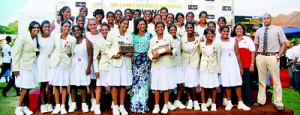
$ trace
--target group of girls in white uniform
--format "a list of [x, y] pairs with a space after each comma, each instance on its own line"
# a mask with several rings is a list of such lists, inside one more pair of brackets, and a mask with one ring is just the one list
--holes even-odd
[[[110, 91], [112, 98], [112, 114], [129, 114], [125, 108], [124, 103], [127, 89], [133, 84], [140, 81], [142, 85], [151, 80], [150, 86], [146, 86], [145, 93], [150, 88], [154, 91], [155, 103], [152, 113], [156, 114], [160, 113], [167, 114], [169, 110], [173, 111], [177, 108], [182, 109], [190, 109], [208, 111], [207, 107], [211, 107], [211, 111], [217, 111], [216, 106], [216, 88], [221, 85], [225, 90], [223, 102], [225, 106], [225, 110], [231, 110], [232, 108], [230, 87], [235, 87], [239, 88], [242, 84], [242, 80], [241, 76], [243, 73], [238, 49], [238, 45], [235, 39], [229, 37], [230, 28], [226, 25], [226, 20], [223, 16], [218, 19], [218, 29], [214, 22], [206, 22], [207, 14], [205, 11], [200, 12], [199, 17], [199, 21], [194, 21], [194, 15], [191, 11], [186, 14], [186, 21], [183, 20], [185, 16], [181, 13], [174, 14], [168, 13], [168, 9], [164, 7], [160, 9], [160, 14], [153, 15], [150, 10], [144, 11], [144, 19], [141, 19], [141, 11], [132, 12], [129, 8], [125, 10], [123, 19], [120, 9], [114, 12], [109, 12], [105, 15], [102, 9], [96, 9], [92, 15], [96, 18], [86, 19], [88, 9], [84, 7], [80, 9], [80, 15], [74, 19], [71, 15], [71, 9], [66, 6], [61, 9], [59, 16], [50, 23], [49, 21], [43, 21], [41, 25], [34, 21], [29, 24], [29, 32], [17, 38], [13, 50], [13, 71], [16, 76], [16, 85], [22, 89], [19, 104], [14, 114], [34, 114], [28, 108], [29, 90], [36, 87], [39, 81], [41, 84], [41, 96], [42, 104], [40, 108], [41, 113], [53, 112], [51, 114], [66, 114], [77, 110], [76, 99], [77, 89], [80, 89], [82, 101], [82, 112], [94, 111], [95, 114], [101, 114], [100, 105], [100, 100], [103, 87], [110, 87]], [[133, 66], [132, 57], [136, 60], [141, 53], [151, 62], [151, 70], [145, 73], [152, 77], [136, 81], [135, 75], [133, 75], [132, 66], [136, 67], [140, 61], [135, 61]], [[142, 44], [147, 48], [146, 51], [135, 49], [134, 53], [131, 52], [123, 53], [119, 51], [120, 43], [135, 45]], [[150, 110], [146, 107], [147, 101], [143, 101], [142, 106], [138, 105], [131, 105], [131, 111], [139, 113], [144, 113]], [[238, 105], [238, 109], [251, 110], [248, 106], [244, 105], [240, 95], [241, 91], [237, 91], [237, 95], [239, 99]], [[171, 89], [177, 89], [177, 94], [176, 99], [173, 104], [169, 101], [169, 94]], [[154, 54], [153, 51], [163, 45], [168, 45], [169, 49], [165, 50], [163, 54]], [[187, 91], [188, 101], [185, 106], [180, 100], [184, 89]], [[199, 106], [198, 97], [196, 97], [196, 89], [199, 85], [201, 88], [201, 106]], [[160, 92], [164, 93], [164, 105], [161, 111], [159, 106]], [[71, 93], [71, 101], [68, 106], [68, 112], [65, 105], [68, 93]], [[91, 96], [91, 104], [90, 110], [86, 99], [88, 92]], [[54, 110], [51, 103], [51, 95], [54, 92], [55, 103]], [[137, 99], [131, 98], [131, 104], [136, 103]], [[137, 90], [142, 90], [141, 86], [137, 85]], [[104, 16], [107, 20], [107, 24], [103, 22]], [[206, 96], [208, 94], [208, 102], [205, 104]], [[132, 14], [134, 14], [136, 19], [132, 19]], [[143, 106], [143, 110], [138, 108]], [[148, 62], [144, 60], [140, 62]]]

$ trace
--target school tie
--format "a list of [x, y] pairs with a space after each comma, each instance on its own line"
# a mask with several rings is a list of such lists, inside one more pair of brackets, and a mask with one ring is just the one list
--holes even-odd
[[268, 38], [268, 28], [265, 28], [264, 36], [263, 47], [263, 54], [266, 54], [268, 50], [268, 46], [267, 48], [268, 44], [267, 42]]

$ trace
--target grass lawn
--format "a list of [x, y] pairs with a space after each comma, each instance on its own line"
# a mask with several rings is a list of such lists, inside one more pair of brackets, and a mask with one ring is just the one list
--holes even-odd
[[[0, 95], [1, 93], [0, 100], [0, 115], [10, 115], [14, 114], [15, 107], [17, 106], [19, 98], [20, 97], [16, 96], [15, 90], [13, 88], [7, 93], [7, 97], [2, 96], [2, 89], [0, 89]], [[293, 89], [287, 88], [283, 88], [283, 102], [285, 107], [288, 108], [292, 109], [295, 111], [295, 115], [300, 115], [300, 95]], [[0, 87], [5, 87], [6, 85], [6, 83], [0, 83]], [[30, 90], [33, 91], [35, 90]]]

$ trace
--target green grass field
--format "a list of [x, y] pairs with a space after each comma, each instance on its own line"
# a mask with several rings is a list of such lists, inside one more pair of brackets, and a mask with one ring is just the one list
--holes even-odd
[[[13, 88], [7, 93], [7, 97], [2, 96], [2, 88], [0, 91], [1, 96], [0, 97], [0, 115], [12, 115], [14, 112], [16, 105], [17, 107], [19, 97], [17, 96], [16, 95], [15, 91]], [[300, 115], [300, 95], [293, 89], [287, 88], [283, 88], [283, 102], [285, 107], [288, 108], [292, 109], [295, 111], [295, 115]], [[6, 83], [0, 83], [0, 87], [5, 87], [6, 85]], [[33, 89], [32, 91], [34, 91]]]

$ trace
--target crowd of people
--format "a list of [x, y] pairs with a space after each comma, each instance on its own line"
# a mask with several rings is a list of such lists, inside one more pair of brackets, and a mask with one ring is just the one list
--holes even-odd
[[[234, 107], [231, 101], [231, 89], [235, 89], [238, 102], [237, 108], [247, 111], [251, 110], [251, 96], [250, 81], [251, 75], [256, 65], [259, 75], [259, 86], [258, 99], [254, 106], [263, 106], [266, 101], [266, 83], [267, 71], [271, 73], [274, 86], [274, 101], [277, 110], [283, 111], [282, 92], [279, 74], [279, 59], [284, 52], [287, 40], [281, 28], [271, 24], [271, 15], [267, 13], [262, 16], [264, 26], [257, 30], [254, 41], [246, 35], [246, 29], [244, 25], [239, 23], [233, 27], [227, 26], [225, 17], [219, 17], [216, 22], [212, 21], [207, 22], [207, 11], [199, 12], [199, 21], [195, 20], [194, 13], [189, 12], [185, 15], [180, 12], [176, 14], [169, 13], [166, 7], [161, 8], [159, 14], [153, 14], [149, 9], [142, 14], [141, 10], [126, 9], [123, 13], [122, 10], [110, 11], [105, 14], [102, 9], [98, 9], [93, 12], [94, 18], [87, 19], [88, 8], [84, 7], [80, 8], [80, 15], [75, 18], [71, 17], [71, 10], [68, 6], [64, 6], [57, 17], [51, 23], [46, 20], [40, 24], [33, 20], [29, 25], [29, 32], [19, 36], [16, 40], [11, 52], [12, 56], [12, 70], [16, 80], [16, 86], [22, 89], [18, 106], [14, 114], [34, 114], [28, 109], [29, 91], [40, 84], [41, 100], [40, 113], [52, 112], [52, 114], [73, 112], [77, 109], [76, 102], [76, 91], [80, 88], [82, 104], [81, 108], [83, 112], [94, 111], [95, 114], [100, 114], [101, 96], [103, 87], [109, 87], [112, 99], [112, 113], [116, 115], [120, 114], [124, 115], [128, 113], [124, 106], [129, 106], [130, 112], [139, 113], [145, 113], [150, 111], [147, 105], [151, 89], [154, 94], [154, 104], [153, 114], [161, 113], [165, 114], [176, 109], [190, 109], [206, 111], [217, 111], [216, 100], [217, 87], [221, 87], [225, 109], [229, 111]], [[120, 48], [123, 44], [132, 45], [135, 52], [121, 52]], [[170, 90], [177, 90], [176, 99], [173, 103], [169, 99]], [[130, 89], [130, 105], [124, 105], [125, 95]], [[65, 105], [68, 93], [72, 96], [68, 112]], [[164, 104], [161, 111], [159, 105], [160, 93], [163, 93]], [[188, 100], [186, 104], [180, 100], [185, 89]], [[196, 96], [196, 86], [201, 86], [201, 97]], [[87, 104], [86, 95], [91, 95], [91, 108]], [[51, 103], [51, 96], [54, 91], [55, 107]], [[292, 68], [296, 70], [294, 66], [300, 66], [294, 63]], [[300, 50], [298, 54], [294, 57], [299, 57]], [[201, 100], [199, 105], [198, 98]]]

